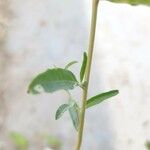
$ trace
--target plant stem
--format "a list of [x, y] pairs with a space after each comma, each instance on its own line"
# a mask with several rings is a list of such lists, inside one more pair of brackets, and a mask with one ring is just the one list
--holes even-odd
[[89, 81], [90, 77], [91, 68], [93, 52], [95, 37], [96, 28], [97, 16], [97, 12], [98, 8], [99, 0], [91, 0], [93, 1], [92, 4], [92, 13], [91, 24], [90, 35], [89, 42], [88, 53], [88, 57], [86, 69], [84, 81], [86, 82], [86, 85], [84, 89], [83, 88], [82, 101], [82, 105], [80, 115], [80, 120], [78, 136], [76, 148], [76, 150], [80, 150], [82, 142], [83, 132], [85, 116], [86, 103], [88, 94]]

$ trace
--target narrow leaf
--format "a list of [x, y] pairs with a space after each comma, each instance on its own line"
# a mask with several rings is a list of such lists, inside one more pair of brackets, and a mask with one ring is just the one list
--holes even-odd
[[64, 112], [68, 110], [70, 106], [69, 104], [64, 104], [62, 105], [58, 108], [56, 112], [55, 119], [57, 120], [61, 117], [63, 117], [61, 116], [65, 113]]
[[33, 80], [30, 84], [28, 89], [28, 93], [37, 94], [43, 91], [51, 93], [60, 90], [70, 90], [74, 88], [78, 83], [74, 74], [70, 71], [65, 69], [59, 68], [55, 68], [53, 69], [49, 69], [46, 71], [40, 74], [36, 77]]
[[83, 55], [83, 60], [80, 72], [80, 81], [82, 82], [84, 77], [87, 63], [87, 55], [85, 51]]
[[73, 125], [76, 130], [77, 131], [78, 131], [79, 123], [79, 108], [77, 104], [78, 103], [74, 103], [74, 105], [73, 106], [69, 108], [69, 112]]
[[73, 61], [69, 63], [65, 66], [65, 69], [67, 69], [71, 66], [79, 62], [75, 61]]
[[98, 104], [105, 100], [117, 95], [119, 92], [118, 90], [114, 90], [104, 93], [102, 93], [93, 97], [88, 100], [87, 99], [87, 103], [86, 108], [88, 108]]
[[133, 5], [140, 5], [141, 4], [146, 5], [150, 5], [150, 0], [109, 0], [110, 2], [121, 3], [127, 3]]

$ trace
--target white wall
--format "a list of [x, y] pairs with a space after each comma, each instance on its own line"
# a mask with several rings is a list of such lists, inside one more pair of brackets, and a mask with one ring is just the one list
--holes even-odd
[[[48, 67], [55, 65], [61, 66], [73, 59], [81, 61], [82, 53], [87, 48], [88, 36], [90, 21], [90, 0], [79, 1], [79, 0], [74, 1], [66, 0], [48, 0], [12, 0], [8, 3], [11, 14], [6, 27], [7, 34], [3, 47], [7, 53], [7, 62], [5, 72], [2, 72], [1, 79], [3, 79], [3, 100], [6, 108], [5, 113], [1, 113], [3, 119], [0, 139], [4, 144], [8, 143], [9, 132], [13, 131], [17, 131], [21, 132], [31, 139], [31, 149], [42, 149], [42, 144], [41, 136], [45, 133], [53, 134], [59, 136], [64, 141], [64, 150], [68, 150], [72, 149], [75, 141], [75, 133], [70, 122], [68, 122], [69, 118], [67, 114], [59, 121], [54, 121], [54, 114], [59, 104], [66, 101], [66, 95], [62, 92], [50, 95], [31, 96], [26, 94], [27, 87], [32, 78], [40, 71], [44, 70]], [[150, 108], [149, 93], [150, 83], [149, 79], [150, 73], [150, 45], [149, 41], [150, 37], [150, 8], [143, 6], [134, 6], [114, 4], [107, 2], [101, 2], [99, 7], [98, 22], [92, 73], [91, 80], [90, 96], [106, 90], [119, 89], [121, 93], [117, 97], [94, 108], [87, 111], [85, 135], [83, 147], [84, 150], [139, 150], [145, 150], [145, 142], [150, 139], [150, 116], [149, 118]], [[80, 67], [75, 67], [74, 71], [76, 72]], [[10, 149], [7, 144], [5, 149]]]

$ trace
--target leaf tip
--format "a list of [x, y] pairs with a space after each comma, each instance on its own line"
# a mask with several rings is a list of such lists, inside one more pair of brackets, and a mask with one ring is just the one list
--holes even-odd
[[55, 115], [55, 120], [58, 120], [59, 119], [57, 115]]
[[68, 68], [77, 63], [79, 63], [77, 61], [73, 61], [69, 63], [65, 66], [66, 67], [64, 69], [68, 70]]
[[116, 95], [119, 94], [119, 90], [114, 90], [114, 94]]
[[30, 91], [32, 91], [30, 87], [30, 85], [27, 90], [27, 93], [29, 94], [33, 93]]
[[57, 109], [55, 116], [55, 120], [56, 120], [60, 119], [61, 116], [60, 115], [58, 110]]
[[28, 88], [27, 93], [30, 94], [30, 90]]

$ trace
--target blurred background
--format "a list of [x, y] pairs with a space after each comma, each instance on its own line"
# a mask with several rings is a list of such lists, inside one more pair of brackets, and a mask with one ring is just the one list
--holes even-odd
[[[67, 113], [59, 121], [55, 121], [54, 114], [59, 105], [66, 101], [66, 94], [62, 91], [52, 94], [44, 94], [36, 96], [27, 94], [27, 88], [30, 82], [38, 73], [46, 70], [54, 65], [62, 67], [72, 60], [76, 60], [80, 63], [71, 68], [73, 72], [78, 72], [80, 67], [83, 52], [87, 50], [90, 24], [91, 6], [91, 0], [25, 0], [0, 0], [0, 150], [50, 150], [51, 147], [54, 150], [73, 150], [76, 139], [76, 132], [72, 126], [69, 116]], [[120, 89], [120, 94], [112, 99], [90, 109], [87, 111], [84, 134], [83, 150], [150, 150], [150, 144], [150, 85], [150, 8], [145, 6], [132, 6], [125, 4], [116, 4], [109, 2], [101, 1], [99, 8], [97, 30], [93, 63], [91, 76], [89, 97], [104, 91], [108, 91], [112, 89]], [[81, 91], [77, 90], [73, 93], [78, 100]]]

